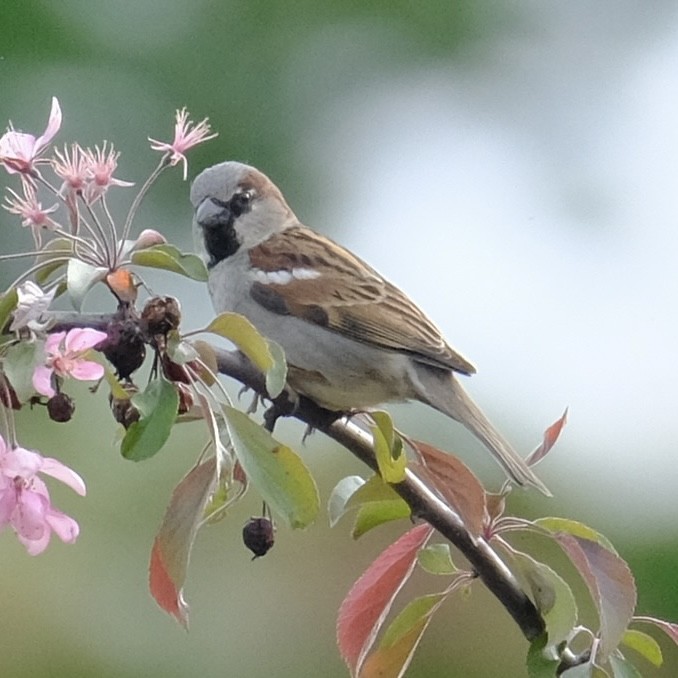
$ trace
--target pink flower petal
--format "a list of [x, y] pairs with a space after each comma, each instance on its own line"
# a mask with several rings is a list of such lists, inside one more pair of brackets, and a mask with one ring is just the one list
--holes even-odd
[[46, 516], [46, 522], [63, 542], [71, 544], [75, 542], [79, 535], [79, 525], [74, 519], [52, 507]]
[[52, 104], [48, 124], [43, 134], [37, 138], [35, 145], [36, 153], [49, 144], [61, 127], [62, 119], [62, 114], [58, 100], [56, 97], [52, 97]]
[[30, 479], [39, 471], [43, 461], [41, 455], [21, 447], [18, 447], [11, 450], [7, 451], [3, 458], [1, 467], [3, 475], [9, 478], [15, 478], [20, 477], [26, 479]]
[[66, 337], [66, 332], [56, 332], [58, 333], [49, 334], [45, 342], [45, 352], [50, 355], [54, 355], [60, 353], [59, 348], [62, 341]]
[[65, 342], [65, 348], [68, 353], [80, 353], [97, 345], [107, 338], [107, 333], [89, 328], [78, 328], [70, 330], [66, 336]]
[[20, 492], [19, 500], [11, 521], [14, 528], [18, 534], [29, 540], [37, 540], [42, 538], [46, 529], [49, 529], [46, 522], [46, 513], [49, 508], [49, 504], [45, 497], [28, 489], [24, 489]]
[[59, 461], [53, 458], [44, 458], [40, 471], [43, 473], [63, 482], [81, 496], [86, 496], [86, 487], [82, 478], [74, 471]]
[[72, 367], [69, 373], [75, 379], [84, 381], [97, 380], [101, 379], [104, 375], [104, 367], [98, 363], [92, 361], [82, 360], [78, 360]]
[[3, 476], [0, 476], [0, 529], [4, 528], [10, 521], [17, 504], [17, 491], [13, 482]]
[[49, 544], [51, 536], [51, 530], [48, 526], [44, 531], [43, 535], [38, 539], [29, 539], [17, 533], [17, 536], [19, 540], [26, 548], [29, 555], [36, 556], [42, 553], [46, 549]]
[[33, 386], [38, 393], [52, 398], [55, 394], [51, 381], [53, 370], [45, 365], [37, 365], [34, 371], [32, 379]]
[[12, 174], [29, 170], [32, 166], [32, 161], [34, 154], [36, 139], [33, 135], [14, 131], [11, 129], [0, 138], [0, 162], [4, 165], [7, 172]]

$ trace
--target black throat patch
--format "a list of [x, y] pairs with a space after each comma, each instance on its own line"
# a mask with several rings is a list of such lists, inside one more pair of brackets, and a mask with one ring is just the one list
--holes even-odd
[[222, 208], [200, 224], [202, 230], [205, 248], [209, 256], [207, 267], [211, 269], [221, 261], [231, 256], [237, 252], [240, 246], [235, 229], [236, 215], [232, 209], [230, 203], [221, 201], [215, 198], [211, 198], [212, 202]]

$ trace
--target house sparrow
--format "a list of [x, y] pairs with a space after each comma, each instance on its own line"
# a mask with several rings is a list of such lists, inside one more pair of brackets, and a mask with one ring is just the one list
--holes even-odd
[[342, 412], [367, 408], [386, 402], [416, 399], [462, 423], [486, 446], [516, 484], [533, 486], [548, 495], [547, 488], [496, 430], [464, 390], [457, 376], [475, 373], [474, 366], [449, 346], [433, 322], [401, 291], [355, 255], [329, 239], [302, 225], [276, 186], [261, 172], [242, 163], [227, 161], [204, 170], [193, 182], [190, 198], [194, 208], [194, 236], [209, 271], [209, 290], [214, 308], [219, 313], [229, 311], [245, 315], [263, 335], [282, 345], [287, 359], [289, 387], [327, 409]]

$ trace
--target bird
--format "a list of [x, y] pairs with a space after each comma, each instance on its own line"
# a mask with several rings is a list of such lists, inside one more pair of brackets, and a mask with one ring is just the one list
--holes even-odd
[[440, 330], [406, 294], [349, 250], [301, 223], [275, 184], [257, 168], [235, 161], [226, 161], [204, 169], [191, 184], [194, 242], [208, 269], [208, 289], [216, 313], [233, 312], [246, 316], [262, 335], [283, 347], [288, 366], [288, 385], [295, 393], [304, 395], [323, 408], [340, 413], [362, 411], [386, 403], [418, 400], [463, 424], [489, 450], [515, 485], [532, 487], [550, 496], [546, 486], [498, 431], [464, 389], [459, 379], [474, 373], [476, 368], [447, 343]]

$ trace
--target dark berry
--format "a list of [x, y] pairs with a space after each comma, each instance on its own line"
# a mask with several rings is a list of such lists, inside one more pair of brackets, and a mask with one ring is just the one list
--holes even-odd
[[275, 539], [275, 529], [271, 520], [265, 517], [254, 517], [249, 519], [243, 528], [243, 541], [246, 547], [254, 554], [254, 558], [264, 556], [273, 547]]
[[49, 416], [53, 421], [60, 422], [66, 422], [70, 421], [75, 410], [75, 403], [67, 394], [60, 392], [51, 397], [47, 402], [47, 408]]

